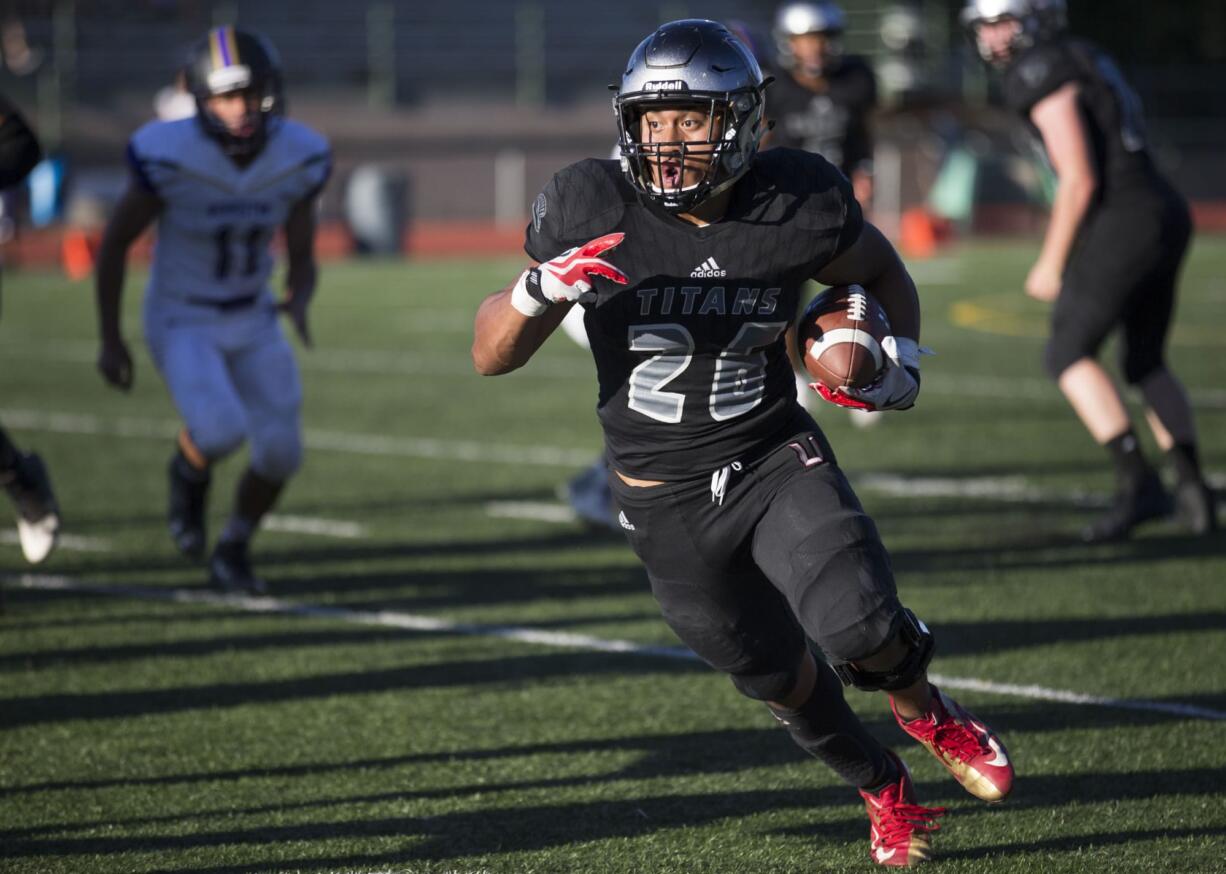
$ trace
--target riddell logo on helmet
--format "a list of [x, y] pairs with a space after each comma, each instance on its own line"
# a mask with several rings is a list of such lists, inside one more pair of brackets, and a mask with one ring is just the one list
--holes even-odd
[[643, 91], [689, 91], [687, 83], [683, 80], [664, 80], [662, 81], [648, 81], [643, 87]]
[[709, 258], [691, 272], [690, 278], [706, 278], [727, 277], [727, 271], [719, 266], [713, 258]]

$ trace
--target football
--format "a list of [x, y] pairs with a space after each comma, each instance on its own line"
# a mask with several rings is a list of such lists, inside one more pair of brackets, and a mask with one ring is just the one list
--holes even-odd
[[797, 340], [806, 370], [814, 379], [831, 389], [850, 388], [864, 388], [872, 383], [886, 362], [880, 341], [891, 333], [887, 316], [878, 302], [859, 285], [829, 287], [812, 300], [804, 312], [798, 326]]

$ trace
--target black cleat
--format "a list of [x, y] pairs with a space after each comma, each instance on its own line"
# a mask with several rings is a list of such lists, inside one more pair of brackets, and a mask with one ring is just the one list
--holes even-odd
[[1175, 490], [1175, 517], [1178, 522], [1192, 533], [1198, 535], [1204, 535], [1217, 531], [1216, 499], [1212, 489], [1203, 481], [1190, 479], [1179, 483]]
[[16, 505], [18, 513], [17, 525], [21, 547], [26, 560], [32, 564], [39, 564], [47, 558], [58, 542], [60, 523], [58, 507], [46, 467], [40, 456], [35, 453], [20, 454], [16, 465], [12, 470], [0, 475], [0, 481]]
[[1084, 542], [1091, 543], [1108, 542], [1125, 540], [1136, 525], [1146, 521], [1169, 516], [1172, 510], [1171, 500], [1156, 472], [1150, 469], [1140, 480], [1126, 485], [1117, 492], [1112, 507], [1105, 514], [1082, 530], [1081, 537]]
[[243, 593], [263, 596], [268, 591], [265, 582], [255, 575], [250, 564], [247, 541], [220, 541], [215, 547], [209, 560], [210, 584], [226, 593]]
[[194, 560], [199, 560], [203, 557], [206, 543], [205, 518], [205, 506], [211, 477], [209, 473], [192, 467], [177, 451], [170, 461], [168, 472], [169, 483], [168, 528], [176, 548], [184, 555]]

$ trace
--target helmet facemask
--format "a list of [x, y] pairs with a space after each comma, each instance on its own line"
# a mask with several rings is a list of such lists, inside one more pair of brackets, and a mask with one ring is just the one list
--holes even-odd
[[[746, 141], [752, 141], [753, 152], [762, 134], [754, 135], [753, 129], [761, 127], [761, 97], [752, 91], [733, 94], [708, 95], [700, 99], [691, 94], [677, 95], [660, 94], [619, 96], [616, 102], [622, 168], [637, 189], [651, 197], [668, 211], [683, 212], [728, 189], [747, 170]], [[656, 111], [675, 111], [701, 115], [705, 120], [705, 134], [695, 139], [654, 139], [643, 123], [645, 116]], [[696, 171], [699, 175], [696, 181], [691, 179]]]
[[[684, 213], [729, 189], [748, 170], [767, 127], [763, 117], [765, 80], [752, 53], [721, 24], [699, 18], [666, 23], [641, 42], [631, 55], [614, 99], [623, 174], [636, 190], [670, 212]], [[668, 111], [701, 113], [706, 126], [705, 135], [691, 139], [671, 136], [666, 139], [645, 138], [642, 120], [647, 113]]]

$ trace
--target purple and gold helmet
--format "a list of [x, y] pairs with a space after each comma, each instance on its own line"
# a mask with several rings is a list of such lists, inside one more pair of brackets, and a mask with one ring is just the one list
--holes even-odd
[[[218, 141], [225, 152], [232, 157], [248, 157], [261, 151], [278, 118], [284, 113], [285, 103], [280, 61], [275, 49], [263, 36], [231, 26], [213, 28], [191, 48], [185, 70], [188, 90], [194, 95], [197, 107], [197, 118], [207, 133]], [[243, 136], [234, 134], [215, 116], [206, 110], [209, 97], [247, 90], [255, 99], [256, 116], [252, 135]]]

